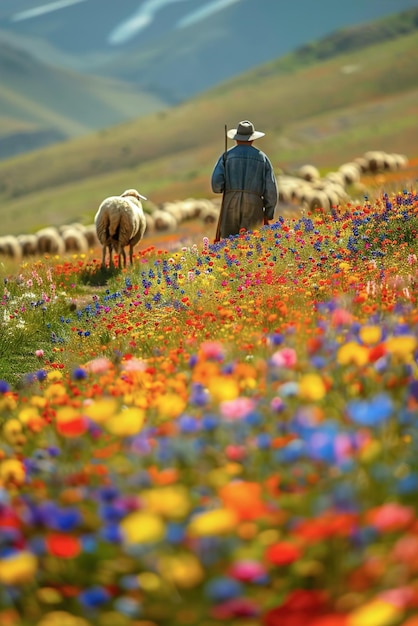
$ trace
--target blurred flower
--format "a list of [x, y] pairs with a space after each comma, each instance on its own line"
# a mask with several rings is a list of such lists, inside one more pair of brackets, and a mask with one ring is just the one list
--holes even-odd
[[369, 360], [369, 352], [367, 348], [358, 344], [354, 342], [350, 341], [340, 347], [337, 353], [337, 360], [340, 365], [347, 365], [352, 364], [361, 367], [367, 364]]
[[159, 569], [161, 577], [172, 584], [182, 589], [189, 589], [195, 587], [202, 582], [204, 575], [204, 571], [198, 559], [192, 554], [182, 553], [184, 554], [168, 555], [162, 556], [159, 561]]
[[382, 337], [382, 330], [379, 326], [373, 325], [374, 326], [367, 325], [361, 327], [359, 331], [359, 336], [362, 342], [367, 345], [371, 345], [379, 343]]
[[277, 542], [267, 547], [265, 551], [265, 559], [271, 564], [277, 566], [285, 566], [290, 564], [299, 559], [302, 554], [301, 550], [294, 544], [282, 540], [281, 542]]
[[217, 535], [231, 532], [235, 529], [237, 522], [237, 516], [231, 509], [215, 509], [209, 511], [197, 514], [193, 517], [187, 529], [190, 536], [198, 536], [202, 537], [206, 536]]
[[145, 418], [145, 414], [142, 409], [135, 407], [127, 408], [112, 416], [107, 418], [104, 424], [107, 431], [114, 435], [124, 437], [137, 435], [141, 430], [143, 426]]
[[254, 410], [255, 406], [255, 402], [253, 399], [245, 397], [239, 397], [232, 400], [220, 402], [220, 411], [223, 417], [229, 420], [242, 419], [246, 417], [250, 412]]
[[134, 544], [156, 542], [164, 538], [165, 530], [165, 525], [160, 516], [155, 514], [139, 511], [130, 514], [123, 519], [120, 524], [120, 529], [125, 543], [129, 545]]
[[275, 367], [292, 369], [296, 365], [297, 361], [297, 356], [296, 351], [292, 348], [283, 348], [273, 353], [270, 359], [270, 364]]
[[326, 388], [322, 378], [318, 375], [314, 373], [306, 374], [299, 380], [299, 385], [298, 392], [300, 397], [306, 400], [310, 401], [314, 401], [321, 400], [326, 394]]
[[351, 612], [347, 621], [347, 626], [364, 626], [367, 624], [371, 624], [374, 626], [391, 626], [394, 622], [402, 617], [403, 610], [392, 604], [381, 599], [373, 599], [367, 604]]
[[4, 558], [0, 558], [0, 582], [5, 585], [21, 585], [33, 580], [34, 577], [38, 568], [38, 561], [34, 554], [24, 551], [20, 552], [14, 552]]

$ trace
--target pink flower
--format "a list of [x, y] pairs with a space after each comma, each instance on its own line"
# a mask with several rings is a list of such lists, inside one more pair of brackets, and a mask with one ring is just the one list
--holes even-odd
[[35, 351], [35, 353], [36, 357], [41, 358], [44, 356], [44, 351], [41, 349], [39, 349]]
[[394, 502], [390, 502], [372, 510], [368, 513], [369, 523], [381, 532], [389, 532], [402, 530], [410, 526], [415, 519], [415, 513], [413, 508], [411, 507], [404, 506]]
[[254, 400], [244, 397], [239, 397], [233, 400], [225, 401], [221, 402], [220, 407], [220, 411], [223, 417], [229, 420], [236, 420], [245, 418], [254, 408], [255, 404]]
[[331, 319], [332, 325], [336, 326], [340, 326], [351, 323], [353, 318], [352, 319], [352, 314], [348, 311], [344, 309], [336, 309], [332, 312]]
[[132, 358], [124, 363], [123, 366], [124, 371], [142, 371], [142, 372], [146, 370], [147, 366], [145, 362], [141, 360], [136, 358]]
[[271, 363], [273, 366], [287, 368], [292, 368], [296, 365], [297, 361], [297, 355], [295, 350], [291, 348], [284, 348], [277, 351], [272, 355], [271, 359]]
[[264, 566], [256, 560], [242, 560], [235, 563], [233, 565], [229, 572], [231, 577], [232, 577], [243, 582], [250, 582], [254, 580], [258, 579], [262, 577], [266, 574], [266, 570]]
[[206, 341], [201, 344], [200, 348], [201, 352], [205, 358], [210, 359], [219, 360], [219, 361], [223, 360], [224, 356], [224, 350], [223, 346], [220, 342], [214, 341]]
[[105, 357], [99, 357], [89, 362], [84, 366], [87, 371], [94, 373], [103, 373], [108, 371], [112, 366], [111, 361]]

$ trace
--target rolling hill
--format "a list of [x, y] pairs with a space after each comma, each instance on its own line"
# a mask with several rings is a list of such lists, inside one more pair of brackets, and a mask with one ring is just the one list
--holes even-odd
[[223, 125], [234, 126], [240, 119], [249, 118], [267, 134], [257, 145], [268, 153], [277, 171], [294, 169], [306, 161], [330, 169], [373, 148], [416, 156], [418, 141], [418, 89], [417, 80], [418, 54], [418, 31], [317, 61], [310, 53], [304, 61], [302, 51], [276, 60], [224, 83], [181, 105], [101, 131], [0, 163], [0, 211], [3, 232], [29, 232], [49, 223], [62, 224], [76, 219], [90, 223], [100, 199], [134, 185], [155, 203], [167, 200], [211, 195], [209, 183], [213, 164], [224, 147]]
[[88, 74], [92, 73], [129, 81], [173, 104], [181, 102], [241, 73], [292, 51], [308, 42], [321, 38], [343, 27], [354, 26], [417, 6], [415, 0], [352, 0], [338, 3], [334, 0], [295, 0], [288, 2], [277, 0], [125, 0], [64, 0], [52, 2], [44, 0], [3, 0], [0, 4], [0, 32], [44, 61], [54, 60], [57, 65]]
[[0, 159], [45, 145], [87, 134], [97, 129], [113, 125], [167, 107], [166, 103], [153, 94], [148, 94], [132, 84], [113, 79], [83, 75], [67, 69], [61, 69], [37, 60], [31, 55], [8, 44], [0, 43]]

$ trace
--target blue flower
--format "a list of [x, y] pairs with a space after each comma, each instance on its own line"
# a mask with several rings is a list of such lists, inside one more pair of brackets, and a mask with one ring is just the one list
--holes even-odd
[[393, 404], [391, 398], [385, 394], [378, 394], [369, 401], [363, 400], [350, 402], [347, 406], [347, 411], [351, 420], [360, 425], [367, 426], [377, 426], [387, 421], [393, 412]]
[[0, 380], [0, 393], [4, 393], [3, 394], [9, 391], [10, 390], [10, 386], [9, 385], [6, 381], [2, 380]]
[[96, 608], [104, 604], [109, 600], [110, 596], [108, 592], [104, 587], [100, 586], [95, 586], [90, 588], [83, 591], [78, 597], [80, 602], [84, 607], [89, 608]]

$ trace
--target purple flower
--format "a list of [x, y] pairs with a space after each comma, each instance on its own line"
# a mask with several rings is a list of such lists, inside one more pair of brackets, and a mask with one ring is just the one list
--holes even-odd
[[2, 380], [0, 380], [0, 393], [5, 393], [9, 391], [10, 390], [10, 386], [9, 385], [6, 381]]

